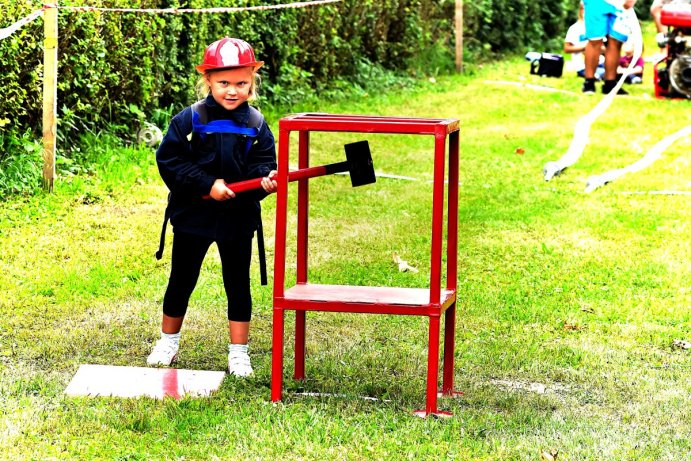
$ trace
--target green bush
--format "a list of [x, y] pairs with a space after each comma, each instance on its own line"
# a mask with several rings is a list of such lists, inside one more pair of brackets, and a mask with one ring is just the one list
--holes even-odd
[[650, 7], [653, 1], [654, 0], [638, 0], [634, 6], [637, 16], [641, 20], [648, 20], [651, 18], [650, 11]]
[[[382, 82], [396, 81], [396, 75], [433, 75], [454, 70], [455, 0], [344, 0], [338, 3], [315, 7], [217, 14], [159, 15], [117, 12], [80, 12], [64, 9], [59, 11], [58, 130], [63, 139], [58, 144], [58, 153], [67, 160], [72, 154], [74, 144], [66, 141], [86, 132], [113, 131], [132, 139], [142, 118], [164, 122], [163, 114], [173, 114], [195, 99], [194, 84], [198, 76], [194, 70], [209, 43], [223, 36], [243, 37], [255, 47], [256, 54], [267, 63], [262, 70], [262, 105], [286, 108], [304, 99], [343, 94], [350, 90], [367, 91], [367, 86], [381, 90]], [[527, 47], [547, 48], [550, 43], [560, 43], [566, 27], [576, 14], [576, 0], [507, 0], [503, 1], [479, 0], [464, 2], [466, 61], [486, 57], [487, 53], [523, 52]], [[42, 20], [38, 19], [0, 43], [0, 86], [5, 92], [0, 102], [0, 158], [20, 155], [11, 139], [20, 139], [28, 129], [39, 136], [42, 123]], [[192, 8], [229, 6], [226, 0], [62, 0], [60, 6], [130, 7], [137, 8]], [[3, 27], [41, 7], [41, 3], [0, 0]], [[285, 0], [246, 0], [232, 3], [235, 7], [286, 3]]]
[[471, 52], [481, 47], [499, 53], [519, 51], [529, 48], [544, 50], [560, 50], [563, 45], [563, 37], [571, 19], [575, 20], [578, 9], [578, 1], [566, 0], [537, 1], [531, 0], [508, 0], [501, 2], [490, 0], [477, 0], [466, 4], [464, 11], [465, 31], [464, 35], [469, 38], [469, 45]]
[[[37, 38], [43, 36], [43, 22], [39, 19], [30, 23], [0, 42], [0, 87], [3, 93], [0, 99], [0, 134], [4, 140], [0, 147], [0, 158], [9, 153], [9, 134], [20, 138], [26, 129], [31, 129], [40, 134], [41, 126], [42, 94], [42, 42]], [[33, 7], [25, 2], [16, 2], [12, 0], [0, 0], [1, 21], [0, 27], [7, 27], [16, 20], [28, 15], [39, 8], [38, 4]]]
[[12, 156], [0, 157], [0, 199], [4, 199], [11, 194], [29, 194], [36, 190], [42, 179], [42, 144], [29, 129], [18, 136], [7, 137], [0, 133], [0, 145], [13, 152]]

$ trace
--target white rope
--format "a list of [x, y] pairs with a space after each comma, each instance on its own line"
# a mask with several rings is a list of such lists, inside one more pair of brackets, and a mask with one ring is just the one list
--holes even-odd
[[573, 139], [567, 151], [561, 158], [556, 161], [546, 163], [543, 168], [544, 179], [547, 181], [558, 175], [565, 169], [576, 163], [581, 156], [589, 140], [590, 129], [595, 120], [601, 116], [608, 108], [627, 77], [632, 73], [636, 63], [642, 54], [643, 43], [641, 29], [633, 7], [630, 12], [631, 16], [630, 20], [632, 28], [632, 36], [634, 44], [634, 49], [633, 58], [613, 89], [587, 114], [580, 119], [575, 126]]
[[29, 15], [23, 18], [11, 25], [5, 28], [0, 29], [0, 40], [7, 38], [18, 30], [25, 25], [33, 21], [43, 14], [43, 9], [35, 11]]
[[260, 11], [293, 8], [300, 8], [341, 2], [343, 0], [315, 0], [304, 2], [296, 2], [274, 5], [242, 7], [195, 8], [169, 8], [161, 9], [151, 8], [147, 9], [125, 8], [113, 8], [82, 6], [60, 6], [56, 4], [45, 4], [43, 9], [36, 11], [5, 28], [0, 29], [0, 40], [7, 38], [25, 25], [42, 16], [45, 9], [52, 8], [81, 12], [91, 12], [95, 11], [108, 12], [141, 13], [157, 14], [214, 13], [232, 13], [246, 11]]
[[645, 156], [632, 164], [620, 169], [611, 170], [600, 175], [591, 176], [587, 181], [586, 185], [585, 192], [589, 193], [626, 174], [637, 172], [649, 166], [661, 157], [662, 152], [666, 150], [672, 144], [680, 139], [691, 135], [691, 124], [676, 132], [664, 138], [652, 147]]
[[138, 13], [161, 14], [175, 14], [196, 13], [200, 14], [209, 13], [232, 13], [246, 11], [259, 11], [292, 8], [299, 8], [340, 2], [343, 0], [314, 0], [316, 1], [298, 2], [283, 4], [260, 6], [238, 7], [195, 8], [147, 8], [143, 9], [131, 8], [114, 8], [81, 6], [72, 6], [46, 5], [46, 7], [56, 7], [60, 9], [82, 12], [89, 12], [93, 11], [106, 12]]

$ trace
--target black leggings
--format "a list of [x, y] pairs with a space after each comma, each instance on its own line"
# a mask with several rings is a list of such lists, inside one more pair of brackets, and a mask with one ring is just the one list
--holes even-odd
[[[203, 261], [210, 246], [215, 240], [186, 233], [176, 232], [173, 238], [171, 272], [163, 303], [163, 312], [166, 316], [179, 318], [186, 314], [189, 300], [198, 280]], [[232, 321], [248, 322], [251, 318], [252, 303], [250, 289], [250, 270], [252, 236], [248, 238], [242, 238], [217, 241], [222, 267], [223, 282], [228, 302], [228, 319]]]

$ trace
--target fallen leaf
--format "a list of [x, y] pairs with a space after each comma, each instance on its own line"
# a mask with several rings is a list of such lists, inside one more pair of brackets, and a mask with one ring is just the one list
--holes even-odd
[[525, 153], [525, 149], [521, 147], [517, 147], [519, 148], [516, 148], [515, 153], [519, 155], [523, 155]]
[[399, 271], [404, 272], [410, 271], [411, 272], [418, 272], [418, 269], [414, 267], [409, 265], [407, 261], [401, 259], [399, 255], [397, 253], [393, 253], [393, 261], [398, 264], [398, 267]]
[[557, 449], [549, 449], [549, 451], [543, 451], [541, 454], [541, 460], [544, 461], [557, 461], [558, 451]]
[[586, 326], [577, 324], [575, 323], [565, 322], [564, 327], [565, 330], [574, 331], [580, 331], [586, 329]]

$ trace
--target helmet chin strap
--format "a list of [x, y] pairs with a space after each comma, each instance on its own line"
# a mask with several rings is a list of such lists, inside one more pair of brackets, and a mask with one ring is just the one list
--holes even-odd
[[636, 63], [642, 54], [643, 41], [640, 26], [634, 10], [631, 7], [631, 16], [630, 20], [632, 28], [631, 38], [633, 39], [634, 47], [633, 58], [613, 89], [604, 97], [599, 102], [593, 109], [579, 120], [576, 124], [573, 138], [567, 151], [559, 160], [546, 163], [543, 168], [543, 173], [545, 181], [549, 181], [554, 177], [559, 175], [567, 168], [576, 163], [584, 151], [589, 139], [590, 129], [593, 123], [608, 109], [617, 93], [622, 86], [626, 78], [632, 73]]

